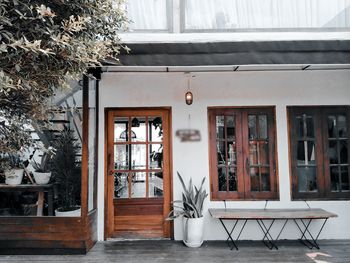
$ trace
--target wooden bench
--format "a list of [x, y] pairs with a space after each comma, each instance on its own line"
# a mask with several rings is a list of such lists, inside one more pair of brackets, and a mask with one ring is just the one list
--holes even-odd
[[[338, 216], [336, 214], [320, 209], [314, 209], [311, 208], [307, 209], [209, 209], [209, 212], [212, 217], [218, 219], [224, 228], [228, 236], [226, 241], [231, 249], [236, 248], [238, 251], [238, 247], [235, 241], [238, 241], [248, 221], [256, 221], [263, 233], [262, 242], [270, 249], [278, 249], [276, 243], [284, 229], [288, 221], [294, 222], [301, 234], [299, 241], [310, 249], [315, 248], [319, 249], [319, 246], [317, 242], [319, 236], [323, 229], [325, 224], [329, 218], [336, 217]], [[317, 233], [313, 235], [310, 231], [310, 225], [316, 220], [324, 220], [321, 227]], [[274, 239], [271, 234], [271, 230], [274, 224], [277, 220], [282, 221], [282, 227], [279, 231], [277, 236]], [[232, 236], [237, 226], [239, 221], [244, 221], [235, 239]], [[230, 231], [226, 226], [224, 221], [234, 221], [232, 229]]]

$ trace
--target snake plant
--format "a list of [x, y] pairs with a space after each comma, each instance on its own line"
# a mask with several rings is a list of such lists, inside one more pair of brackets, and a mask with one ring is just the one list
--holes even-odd
[[177, 171], [177, 173], [183, 188], [182, 200], [177, 200], [173, 202], [173, 210], [169, 214], [167, 220], [173, 220], [178, 217], [183, 216], [187, 218], [199, 218], [203, 216], [203, 207], [204, 201], [208, 195], [206, 191], [203, 187], [205, 181], [204, 177], [199, 188], [193, 185], [191, 178], [187, 188], [181, 176]]

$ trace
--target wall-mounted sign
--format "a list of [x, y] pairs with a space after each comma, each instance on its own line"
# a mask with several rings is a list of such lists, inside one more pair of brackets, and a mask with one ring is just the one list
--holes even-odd
[[199, 130], [191, 129], [180, 129], [176, 131], [176, 137], [180, 138], [180, 141], [183, 142], [197, 142], [201, 140], [201, 135]]

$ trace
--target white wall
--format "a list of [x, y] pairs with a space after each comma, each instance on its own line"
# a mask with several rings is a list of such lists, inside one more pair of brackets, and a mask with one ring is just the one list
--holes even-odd
[[[178, 170], [187, 181], [191, 176], [197, 185], [203, 176], [207, 177], [206, 187], [209, 192], [208, 136], [207, 117], [207, 106], [243, 106], [276, 105], [280, 201], [269, 202], [268, 208], [306, 208], [305, 203], [298, 201], [291, 201], [290, 190], [287, 125], [286, 110], [286, 105], [350, 105], [350, 70], [324, 71], [286, 71], [264, 72], [232, 72], [194, 73], [191, 89], [194, 95], [194, 102], [191, 106], [187, 106], [184, 101], [184, 95], [187, 89], [187, 77], [182, 73], [103, 73], [100, 88], [99, 148], [98, 231], [99, 240], [103, 240], [104, 214], [104, 107], [147, 107], [172, 106], [173, 162], [174, 176]], [[329, 220], [320, 239], [349, 239], [350, 201], [309, 201], [310, 206], [314, 208], [322, 208], [338, 214], [338, 218]], [[205, 205], [205, 239], [226, 239], [224, 231], [217, 221], [212, 219], [208, 213], [206, 208], [223, 208], [223, 202], [213, 202], [208, 199]], [[182, 143], [175, 136], [175, 130], [188, 127], [201, 130], [202, 139], [200, 142]], [[227, 203], [227, 207], [234, 208], [263, 208], [265, 201], [232, 201]], [[251, 227], [247, 226], [241, 237], [243, 239], [261, 239], [261, 230], [252, 222]], [[296, 238], [298, 233], [296, 227], [289, 223], [281, 238]], [[181, 186], [176, 175], [173, 179], [174, 199], [181, 199]], [[182, 239], [181, 221], [175, 221], [175, 239]], [[191, 117], [190, 125], [188, 119], [189, 113]]]

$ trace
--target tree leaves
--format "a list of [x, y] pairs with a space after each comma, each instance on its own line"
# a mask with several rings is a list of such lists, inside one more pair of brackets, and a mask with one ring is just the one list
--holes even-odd
[[[16, 118], [17, 122], [6, 123], [5, 128], [14, 132], [15, 139], [20, 136], [24, 142], [30, 139], [30, 135], [24, 132], [22, 122], [29, 125], [31, 121], [37, 121], [47, 120], [50, 107], [49, 101], [57, 89], [68, 87], [68, 80], [80, 77], [91, 67], [99, 66], [107, 58], [116, 58], [122, 47], [117, 32], [127, 27], [128, 20], [121, 6], [122, 1], [108, 0], [76, 0], [72, 1], [58, 0], [0, 0], [0, 119]], [[0, 133], [1, 138], [12, 136], [11, 132]], [[9, 150], [9, 144], [4, 149], [0, 143], [0, 153]], [[9, 143], [12, 138], [7, 138]]]

